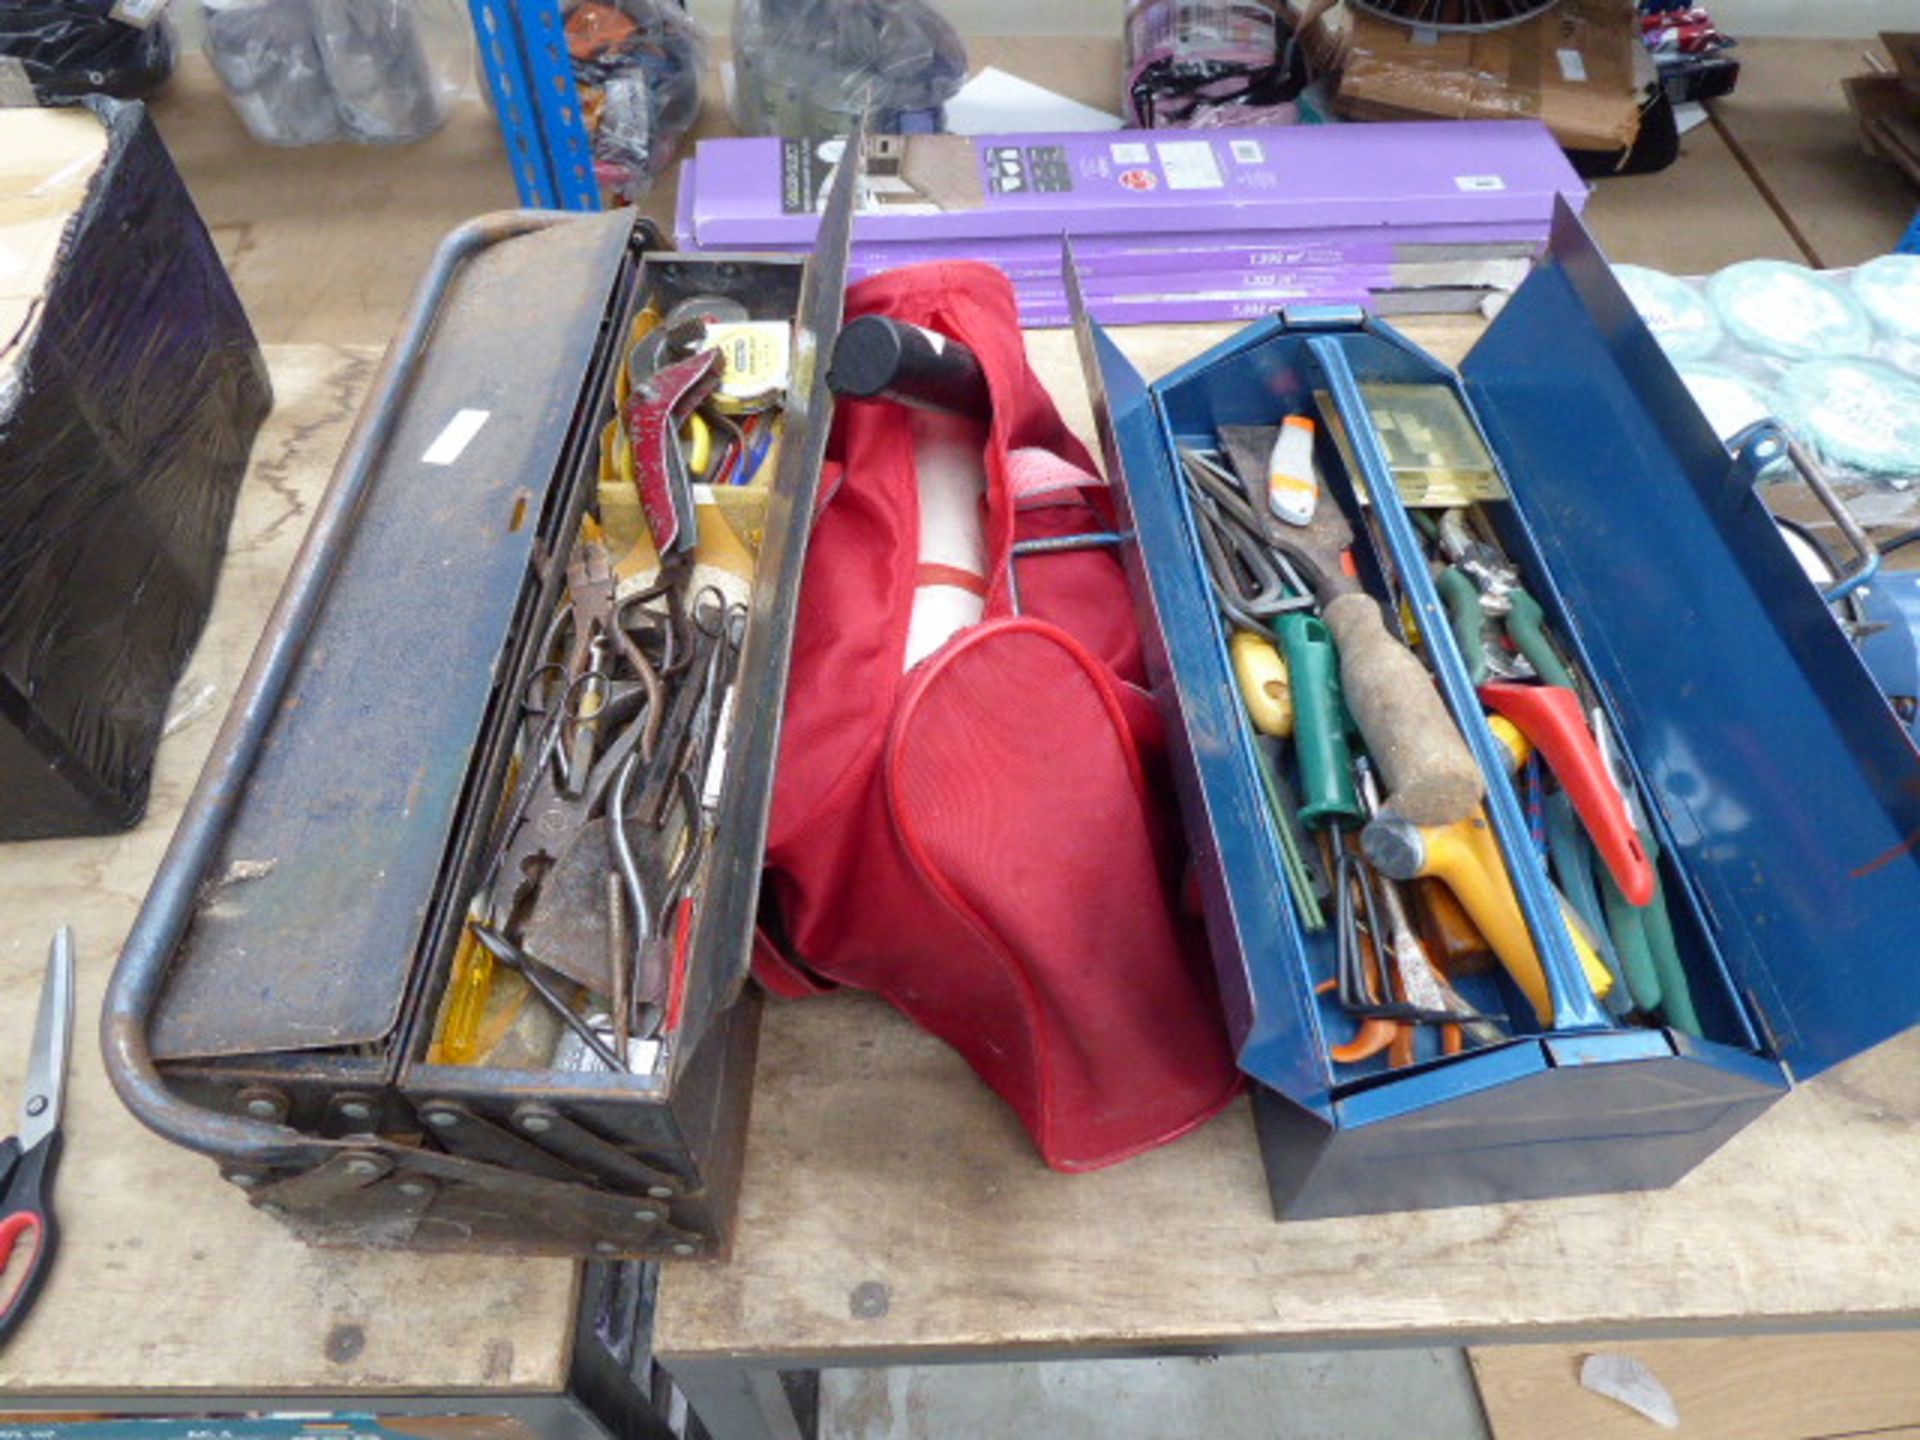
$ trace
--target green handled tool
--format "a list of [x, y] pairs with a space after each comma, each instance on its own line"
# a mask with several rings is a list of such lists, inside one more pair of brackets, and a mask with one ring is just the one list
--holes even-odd
[[1636, 909], [1628, 903], [1603, 866], [1602, 875], [1611, 926], [1617, 909], [1626, 934], [1637, 935], [1652, 984], [1653, 1003], [1636, 998], [1650, 1013], [1657, 1007], [1669, 1026], [1698, 1037], [1702, 1032], [1679, 950], [1658, 865], [1659, 850], [1635, 789], [1626, 773], [1617, 742], [1603, 712], [1597, 708], [1590, 715], [1592, 729], [1606, 765], [1626, 803], [1630, 820], [1653, 875], [1653, 893], [1648, 905]]
[[1650, 1014], [1658, 1010], [1663, 999], [1659, 975], [1654, 963], [1646, 931], [1644, 912], [1627, 900], [1608, 871], [1603, 866], [1598, 873], [1609, 934], [1637, 1008]]
[[1436, 589], [1446, 608], [1454, 638], [1468, 669], [1470, 681], [1476, 688], [1488, 679], [1489, 671], [1483, 631], [1487, 620], [1478, 589], [1470, 577], [1456, 567], [1445, 567], [1435, 575]]
[[1353, 778], [1352, 756], [1348, 736], [1350, 722], [1341, 687], [1339, 655], [1326, 625], [1315, 615], [1295, 611], [1276, 617], [1273, 628], [1286, 656], [1294, 704], [1294, 741], [1302, 791], [1302, 803], [1297, 813], [1302, 824], [1312, 828], [1359, 821], [1364, 817]]
[[1603, 999], [1608, 1011], [1619, 1018], [1631, 1012], [1634, 1002], [1628, 979], [1612, 943], [1595, 883], [1591, 849], [1568, 795], [1562, 790], [1546, 797], [1545, 812], [1548, 847], [1554, 874], [1563, 894], [1590, 931], [1597, 953], [1614, 978], [1614, 986]]
[[1679, 954], [1671, 917], [1658, 868], [1659, 850], [1650, 832], [1643, 826], [1639, 832], [1642, 844], [1654, 869], [1655, 891], [1653, 899], [1643, 912], [1643, 926], [1654, 967], [1660, 979], [1662, 995], [1662, 1012], [1669, 1024], [1685, 1033], [1698, 1037], [1703, 1033], [1693, 1005], [1689, 984]]
[[1505, 627], [1516, 648], [1546, 684], [1566, 689], [1578, 695], [1585, 693], [1558, 655], [1546, 634], [1544, 611], [1523, 587], [1515, 585], [1508, 591], [1507, 598], [1510, 608], [1505, 620]]

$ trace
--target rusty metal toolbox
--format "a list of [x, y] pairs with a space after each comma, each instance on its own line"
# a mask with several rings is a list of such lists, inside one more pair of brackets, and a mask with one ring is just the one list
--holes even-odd
[[[1914, 1025], [1920, 1011], [1911, 967], [1920, 920], [1920, 753], [1770, 518], [1754, 483], [1786, 447], [1780, 432], [1759, 426], [1731, 451], [1720, 442], [1573, 215], [1562, 209], [1546, 264], [1527, 279], [1455, 372], [1359, 311], [1294, 313], [1252, 325], [1150, 385], [1084, 315], [1077, 324], [1110, 474], [1121, 500], [1129, 566], [1236, 1053], [1250, 1079], [1274, 1210], [1284, 1218], [1331, 1216], [1660, 1187], [1673, 1183], [1800, 1081]], [[1309, 930], [1293, 902], [1274, 792], [1241, 701], [1180, 452], [1214, 443], [1223, 425], [1271, 426], [1318, 405], [1322, 480], [1350, 509], [1363, 477], [1380, 535], [1444, 697], [1487, 784], [1486, 810], [1554, 1001], [1543, 1019], [1498, 971], [1471, 979], [1512, 1028], [1476, 1047], [1341, 1064], [1329, 1053], [1354, 1027], [1323, 986], [1335, 967], [1333, 926]], [[1506, 493], [1485, 520], [1594, 692], [1644, 806], [1695, 1016], [1630, 1026], [1590, 989], [1504, 753], [1489, 727], [1369, 406], [1368, 386], [1442, 386], [1459, 400]], [[1329, 444], [1331, 419], [1352, 443]]]
[[[109, 1073], [128, 1108], [162, 1136], [212, 1157], [253, 1202], [314, 1244], [596, 1256], [712, 1256], [724, 1253], [739, 1180], [760, 1007], [747, 975], [793, 616], [830, 410], [823, 377], [802, 361], [838, 329], [845, 240], [801, 261], [670, 253], [630, 211], [583, 218], [519, 211], [472, 221], [444, 242], [343, 456], [116, 971], [101, 1024]], [[702, 655], [737, 656], [727, 703], [715, 702], [703, 765], [679, 834], [692, 878], [657, 954], [662, 991], [648, 1038], [630, 1040], [624, 1069], [595, 1061], [561, 1006], [526, 1003], [561, 1041], [500, 1065], [498, 1047], [455, 1065], [438, 1043], [489, 853], [499, 847], [533, 677], [553, 667], [550, 619], [571, 595], [567, 560], [606, 476], [600, 443], [625, 395], [633, 318], [695, 295], [729, 300], [730, 317], [800, 326], [748, 599], [726, 608]]]

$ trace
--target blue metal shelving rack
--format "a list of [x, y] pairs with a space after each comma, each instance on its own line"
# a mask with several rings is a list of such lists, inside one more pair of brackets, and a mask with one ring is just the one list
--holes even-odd
[[590, 146], [570, 65], [559, 0], [468, 0], [482, 61], [513, 168], [521, 203], [530, 208], [594, 211], [602, 207]]

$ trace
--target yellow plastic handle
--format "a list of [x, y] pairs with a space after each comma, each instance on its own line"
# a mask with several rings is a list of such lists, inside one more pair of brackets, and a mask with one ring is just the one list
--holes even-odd
[[1486, 719], [1490, 730], [1502, 747], [1509, 772], [1516, 772], [1524, 766], [1533, 752], [1533, 746], [1517, 726], [1503, 716], [1490, 714]]
[[[1542, 1025], [1551, 1026], [1555, 1020], [1549, 986], [1495, 837], [1483, 811], [1468, 821], [1422, 830], [1426, 860], [1421, 874], [1437, 876], [1451, 889], [1492, 948], [1496, 957], [1528, 999]], [[1606, 996], [1613, 979], [1583, 934], [1583, 929], [1564, 897], [1557, 898], [1584, 975], [1596, 996]]]
[[688, 416], [683, 437], [687, 443], [686, 457], [689, 474], [697, 479], [706, 475], [714, 459], [714, 440], [712, 427], [700, 413], [696, 412]]
[[493, 956], [479, 943], [470, 925], [463, 931], [455, 953], [449, 998], [434, 1064], [469, 1065], [477, 1062], [479, 1030], [493, 980]]
[[1251, 632], [1236, 629], [1230, 639], [1230, 652], [1238, 685], [1255, 729], [1265, 735], [1282, 738], [1290, 736], [1294, 728], [1294, 708], [1286, 663], [1275, 644]]

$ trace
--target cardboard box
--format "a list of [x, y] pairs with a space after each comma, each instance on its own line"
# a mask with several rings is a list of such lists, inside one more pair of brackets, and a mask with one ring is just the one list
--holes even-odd
[[1895, 60], [1895, 74], [1861, 74], [1842, 82], [1867, 152], [1900, 167], [1916, 185], [1920, 185], [1920, 33], [1882, 32], [1880, 39]]
[[1422, 31], [1359, 13], [1350, 14], [1344, 45], [1338, 46], [1340, 74], [1334, 110], [1349, 118], [1376, 120], [1430, 118], [1463, 119], [1530, 118], [1544, 122], [1564, 148], [1615, 152], [1631, 145], [1639, 132], [1640, 96], [1634, 53], [1641, 49], [1632, 7], [1621, 0], [1565, 0], [1545, 15], [1520, 25], [1479, 33]]

